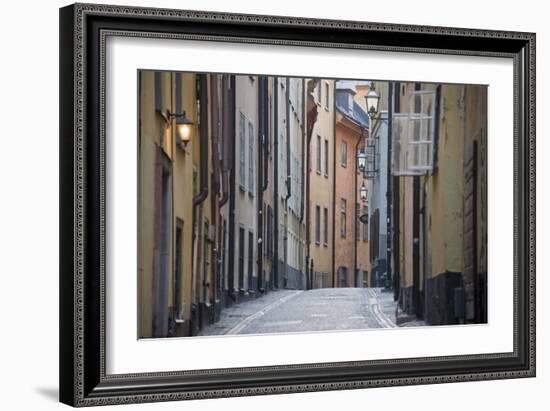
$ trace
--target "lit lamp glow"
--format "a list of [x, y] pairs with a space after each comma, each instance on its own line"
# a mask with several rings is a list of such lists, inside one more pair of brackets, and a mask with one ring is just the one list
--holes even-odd
[[366, 162], [367, 158], [365, 153], [362, 151], [360, 152], [359, 152], [357, 156], [358, 166], [359, 171], [362, 172], [365, 170], [366, 166]]
[[191, 139], [192, 131], [193, 127], [193, 123], [191, 120], [184, 118], [177, 118], [176, 123], [176, 129], [178, 134], [180, 138], [180, 142], [186, 145]]
[[361, 187], [359, 191], [360, 197], [361, 200], [364, 201], [367, 199], [367, 195], [368, 193], [367, 188], [363, 182]]
[[193, 126], [194, 123], [186, 117], [185, 111], [180, 114], [176, 113], [172, 113], [168, 110], [168, 118], [170, 119], [176, 117], [176, 130], [178, 138], [178, 143], [182, 148], [186, 146], [191, 139], [192, 138]]

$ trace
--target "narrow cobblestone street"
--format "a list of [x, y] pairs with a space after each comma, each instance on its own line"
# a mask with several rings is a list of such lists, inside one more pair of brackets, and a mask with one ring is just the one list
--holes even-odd
[[[396, 328], [396, 305], [393, 299], [393, 293], [384, 292], [379, 288], [325, 288], [304, 291], [292, 290], [283, 290], [271, 292], [263, 297], [238, 304], [224, 310], [221, 316], [220, 321], [204, 328], [199, 335], [207, 336], [224, 334], [228, 335], [301, 332], [335, 330], [346, 330], [380, 328]], [[421, 326], [422, 322], [418, 321], [409, 325]]]

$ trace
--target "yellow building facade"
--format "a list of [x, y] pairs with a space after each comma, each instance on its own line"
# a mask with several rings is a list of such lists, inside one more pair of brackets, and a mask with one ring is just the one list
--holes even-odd
[[[399, 303], [405, 312], [424, 318], [430, 324], [445, 324], [486, 321], [486, 274], [487, 270], [486, 249], [487, 206], [486, 201], [486, 159], [487, 107], [487, 90], [484, 86], [395, 83], [395, 113], [418, 112], [418, 104], [433, 105], [433, 140], [429, 149], [433, 162], [431, 170], [415, 175], [402, 175], [394, 178], [393, 190], [394, 202], [394, 250], [395, 273], [397, 277]], [[422, 103], [414, 96], [422, 93], [428, 96]]]
[[184, 150], [177, 145], [175, 119], [168, 116], [168, 112], [174, 112], [178, 109], [185, 110], [188, 117], [194, 122], [193, 133], [197, 134], [198, 117], [195, 93], [175, 93], [176, 88], [196, 89], [196, 76], [192, 74], [142, 71], [139, 78], [140, 88], [139, 131], [139, 178], [138, 201], [139, 217], [138, 234], [139, 324], [139, 336], [144, 337], [157, 337], [177, 334], [188, 334], [190, 330], [193, 271], [192, 253], [193, 235], [193, 220], [192, 191], [196, 161], [194, 152], [198, 150], [197, 143], [191, 140]]
[[[309, 197], [306, 201], [309, 205], [308, 213], [309, 231], [309, 262], [310, 288], [320, 288], [333, 287], [335, 283], [333, 268], [333, 234], [334, 180], [335, 176], [334, 169], [335, 129], [334, 80], [317, 79], [313, 80], [315, 85], [310, 94], [315, 107], [315, 118], [309, 139], [308, 193]], [[314, 115], [313, 111], [307, 115]]]

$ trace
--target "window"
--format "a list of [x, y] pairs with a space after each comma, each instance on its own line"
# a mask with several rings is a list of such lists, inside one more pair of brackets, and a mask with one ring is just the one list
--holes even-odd
[[436, 121], [436, 106], [438, 102], [435, 90], [420, 90], [410, 93], [408, 100], [408, 112], [394, 113], [392, 117], [392, 175], [422, 175], [432, 170], [434, 166], [434, 145]]
[[328, 111], [329, 107], [330, 91], [329, 84], [327, 83], [325, 83], [325, 107]]
[[326, 208], [324, 208], [323, 219], [323, 242], [326, 247], [328, 244], [328, 209]]
[[316, 244], [320, 244], [321, 229], [320, 224], [321, 226], [320, 206], [316, 205], [315, 216], [315, 240]]
[[435, 100], [435, 92], [429, 91], [414, 91], [409, 98], [409, 111], [413, 111], [409, 115], [409, 135], [408, 141], [409, 145], [408, 149], [409, 153], [407, 160], [408, 168], [414, 171], [425, 172], [431, 170], [433, 165], [433, 151], [432, 147], [433, 139], [433, 131]]
[[328, 141], [326, 138], [324, 141], [324, 173], [325, 177], [328, 177], [329, 163]]
[[317, 103], [320, 104], [321, 104], [322, 85], [322, 80], [319, 79], [317, 85]]
[[355, 237], [356, 241], [359, 241], [361, 239], [360, 232], [360, 219], [359, 221], [360, 213], [360, 205], [361, 204], [357, 203], [355, 205]]
[[254, 167], [255, 163], [254, 146], [254, 130], [253, 125], [249, 121], [248, 126], [249, 143], [248, 150], [249, 150], [248, 157], [249, 180], [248, 184], [249, 194], [254, 195]]
[[240, 113], [239, 132], [239, 183], [240, 187], [244, 190], [245, 186], [245, 135], [246, 119], [243, 113]]
[[[363, 241], [368, 241], [368, 217], [363, 224]], [[364, 206], [363, 209], [363, 214], [367, 216], [368, 216], [368, 206]]]
[[321, 138], [318, 134], [317, 136], [316, 155], [317, 155], [316, 160], [316, 170], [319, 175], [321, 172]]
[[347, 204], [347, 202], [345, 199], [341, 199], [340, 223], [340, 225], [341, 237], [345, 238], [347, 234], [346, 225]]
[[342, 142], [341, 147], [341, 164], [343, 167], [347, 167], [347, 144], [346, 142]]

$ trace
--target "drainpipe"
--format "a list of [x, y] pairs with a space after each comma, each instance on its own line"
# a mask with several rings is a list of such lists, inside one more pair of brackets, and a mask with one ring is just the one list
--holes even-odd
[[291, 178], [291, 161], [290, 156], [291, 152], [290, 141], [290, 107], [289, 103], [290, 95], [289, 90], [290, 84], [290, 80], [287, 76], [286, 81], [286, 88], [285, 92], [286, 96], [285, 108], [286, 122], [286, 134], [287, 138], [286, 151], [286, 173], [287, 191], [285, 199], [285, 202], [288, 203], [288, 201], [291, 196], [292, 181]]
[[[207, 83], [206, 75], [202, 74], [198, 75], [200, 91], [199, 101], [200, 101], [199, 123], [200, 145], [200, 190], [198, 194], [193, 197], [193, 227], [195, 239], [194, 242], [193, 271], [194, 277], [194, 296], [197, 306], [195, 306], [195, 315], [199, 315], [198, 306], [200, 302], [201, 289], [199, 270], [200, 255], [202, 255], [202, 248], [200, 246], [202, 223], [199, 219], [202, 214], [198, 208], [205, 200], [208, 195], [208, 106]], [[200, 317], [197, 323], [202, 326]]]
[[[310, 182], [311, 156], [311, 139], [312, 133], [309, 132], [309, 128], [306, 123], [307, 135], [306, 134], [307, 142], [306, 148], [307, 146], [306, 183], [307, 188], [306, 193], [306, 204], [308, 205], [308, 209], [306, 217], [306, 226], [305, 230], [306, 244], [306, 267], [308, 283], [307, 289], [312, 288], [312, 275], [313, 277], [312, 269], [310, 269], [310, 264], [311, 252], [310, 248], [311, 244], [311, 206], [310, 202], [311, 192]], [[308, 110], [308, 122], [309, 124], [309, 116], [310, 114]], [[310, 130], [313, 131], [313, 125]], [[307, 102], [305, 106], [307, 109]]]
[[[301, 92], [302, 102], [301, 106], [302, 112], [302, 128], [301, 139], [302, 143], [301, 152], [301, 184], [300, 211], [300, 231], [302, 230], [304, 219], [304, 200], [306, 184], [304, 180], [305, 174], [306, 151], [305, 153], [307, 134], [307, 127], [305, 123], [306, 115], [305, 117], [306, 106], [304, 98], [305, 98], [305, 78], [302, 78], [301, 87]], [[301, 262], [305, 263], [304, 270], [306, 277], [306, 289], [310, 289], [309, 272], [309, 257], [307, 254], [304, 262], [303, 255], [304, 247], [300, 247], [301, 253], [300, 252]], [[307, 248], [305, 253], [308, 253], [309, 248]], [[299, 237], [303, 240], [303, 234]], [[309, 155], [307, 155], [307, 159], [309, 160]]]
[[208, 143], [208, 105], [207, 84], [206, 75], [202, 74], [199, 74], [200, 98], [200, 112], [199, 116], [200, 126], [199, 130], [200, 136], [200, 191], [193, 199], [193, 207], [196, 207], [204, 201], [208, 195], [208, 149], [207, 151]]
[[387, 195], [386, 196], [387, 201], [386, 208], [386, 268], [387, 278], [385, 287], [391, 290], [393, 281], [393, 267], [391, 263], [391, 258], [392, 258], [390, 245], [392, 237], [392, 223], [391, 212], [392, 208], [391, 173], [391, 161], [392, 139], [392, 129], [393, 107], [393, 91], [394, 83], [390, 82], [388, 86], [388, 121], [386, 137], [387, 139], [387, 154], [386, 163], [387, 167], [386, 188]]
[[263, 107], [261, 111], [263, 115], [263, 135], [262, 140], [263, 146], [263, 176], [261, 190], [263, 192], [267, 191], [269, 180], [268, 170], [269, 146], [269, 133], [270, 129], [269, 118], [269, 106], [268, 102], [269, 80], [267, 76], [264, 76], [260, 84], [262, 85], [263, 89], [263, 97], [261, 101], [263, 102]]
[[235, 110], [236, 104], [235, 81], [235, 76], [231, 75], [228, 80], [229, 84], [228, 100], [229, 110], [227, 117], [228, 121], [226, 127], [229, 131], [229, 157], [230, 163], [228, 192], [230, 193], [229, 198], [229, 235], [228, 270], [228, 296], [234, 301], [236, 301], [234, 290], [234, 259], [236, 250], [235, 231], [235, 200], [236, 196], [235, 167], [236, 158], [235, 153], [235, 141], [236, 137], [235, 122], [236, 113]]
[[279, 143], [278, 145], [279, 137], [279, 84], [278, 77], [274, 77], [273, 81], [274, 105], [274, 152], [273, 158], [274, 160], [274, 199], [273, 203], [274, 207], [274, 222], [273, 226], [274, 228], [273, 232], [274, 238], [274, 248], [273, 261], [274, 287], [278, 289], [279, 283], [279, 235], [279, 182], [278, 173]]
[[210, 197], [211, 207], [211, 222], [214, 226], [215, 230], [214, 239], [214, 245], [211, 249], [211, 261], [213, 261], [212, 267], [213, 271], [212, 282], [209, 286], [213, 302], [214, 312], [216, 312], [216, 307], [219, 297], [218, 292], [219, 281], [221, 270], [220, 260], [221, 238], [221, 221], [219, 197], [220, 195], [220, 179], [221, 161], [219, 149], [220, 145], [220, 116], [219, 89], [219, 76], [214, 74], [209, 76], [210, 83], [211, 117], [210, 116], [212, 137], [211, 138], [211, 158], [213, 171], [211, 179], [212, 193]]
[[311, 255], [311, 204], [310, 205], [311, 189], [310, 185], [311, 177], [311, 148], [312, 134], [314, 125], [317, 120], [317, 106], [313, 101], [311, 111], [309, 108], [308, 101], [312, 101], [313, 97], [310, 93], [307, 92], [305, 104], [306, 120], [303, 121], [306, 128], [306, 148], [305, 152], [307, 156], [305, 171], [305, 187], [308, 187], [305, 191], [305, 204], [307, 205], [305, 230], [306, 244], [306, 266], [307, 276], [309, 283], [309, 288], [313, 288], [313, 262], [310, 261]]
[[290, 138], [291, 140], [290, 131], [290, 108], [289, 103], [290, 94], [289, 90], [290, 86], [290, 80], [287, 76], [286, 80], [285, 101], [286, 131], [287, 142], [286, 147], [286, 178], [287, 192], [285, 196], [285, 210], [286, 208], [285, 226], [286, 230], [284, 238], [284, 255], [285, 277], [285, 281], [288, 281], [288, 201], [291, 196], [292, 181], [291, 178], [291, 156]]
[[230, 119], [231, 113], [228, 107], [230, 99], [229, 97], [228, 82], [228, 75], [222, 75], [222, 104], [221, 108], [222, 112], [222, 139], [221, 143], [222, 149], [221, 172], [222, 176], [221, 183], [222, 195], [220, 201], [220, 208], [224, 206], [229, 199], [229, 189], [228, 184], [230, 164], [228, 164], [228, 160], [230, 157], [230, 151], [232, 147], [229, 143], [229, 137], [230, 129], [228, 126], [230, 123]]
[[218, 196], [220, 189], [220, 179], [221, 161], [219, 149], [220, 145], [220, 137], [219, 133], [220, 129], [220, 115], [219, 92], [218, 88], [219, 80], [218, 75], [210, 75], [210, 91], [212, 112], [211, 113], [211, 131], [212, 135], [211, 140], [211, 149], [212, 151], [211, 156], [213, 172], [212, 179], [212, 193]]
[[[304, 100], [301, 109], [302, 107], [302, 139], [301, 159], [302, 167], [301, 173], [302, 188], [300, 210], [300, 222], [303, 223], [304, 221], [304, 204], [305, 186], [304, 182], [305, 166], [305, 160], [306, 152], [305, 154], [306, 140], [306, 130], [307, 128], [305, 122], [306, 116], [305, 118], [306, 105]], [[304, 99], [305, 93], [304, 94], [305, 86], [305, 78], [303, 78], [301, 85], [302, 86], [301, 93], [302, 99]], [[309, 159], [309, 155], [307, 155], [308, 161]]]
[[360, 124], [361, 134], [355, 145], [354, 154], [354, 167], [353, 171], [354, 175], [354, 228], [354, 237], [353, 235], [354, 243], [354, 270], [353, 274], [354, 278], [354, 286], [357, 287], [357, 266], [358, 268], [357, 259], [357, 227], [358, 225], [357, 220], [358, 216], [357, 197], [357, 166], [356, 162], [357, 156], [357, 152], [359, 145], [363, 139], [364, 129]]
[[268, 131], [266, 126], [267, 122], [266, 112], [267, 84], [267, 77], [261, 75], [258, 79], [258, 169], [258, 193], [257, 208], [258, 246], [257, 272], [258, 279], [258, 283], [257, 287], [260, 292], [265, 292], [263, 270], [264, 231], [263, 200], [264, 193], [267, 188], [267, 171], [265, 167], [267, 163], [267, 142], [266, 136]]
[[332, 154], [333, 152], [333, 161], [332, 168], [333, 184], [332, 191], [333, 195], [332, 210], [332, 274], [332, 288], [336, 288], [336, 272], [335, 249], [335, 229], [336, 225], [335, 221], [336, 215], [336, 206], [337, 202], [336, 197], [336, 148], [337, 134], [336, 130], [337, 126], [337, 119], [336, 96], [336, 80], [333, 87], [333, 146]]

